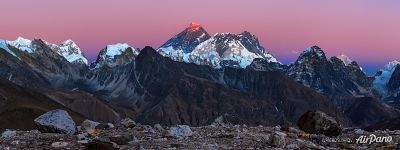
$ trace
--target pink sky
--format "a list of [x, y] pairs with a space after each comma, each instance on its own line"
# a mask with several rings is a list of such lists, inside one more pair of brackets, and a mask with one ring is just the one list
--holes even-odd
[[400, 59], [400, 0], [394, 0], [305, 0], [301, 1], [285, 0], [248, 0], [244, 1], [228, 0], [162, 0], [65, 0], [61, 1], [49, 0], [3, 0], [0, 16], [1, 20], [0, 38], [10, 40], [14, 39], [18, 36], [29, 38], [41, 38], [54, 43], [58, 43], [66, 39], [72, 39], [81, 47], [89, 58], [95, 58], [99, 50], [109, 44], [120, 42], [125, 42], [135, 47], [141, 48], [147, 45], [157, 48], [164, 42], [181, 31], [192, 21], [200, 23], [211, 34], [218, 32], [226, 32], [239, 33], [246, 30], [258, 36], [263, 46], [284, 63], [292, 62], [303, 49], [312, 45], [318, 45], [324, 49], [329, 56], [341, 54], [346, 54], [364, 66], [376, 68], [391, 60]]

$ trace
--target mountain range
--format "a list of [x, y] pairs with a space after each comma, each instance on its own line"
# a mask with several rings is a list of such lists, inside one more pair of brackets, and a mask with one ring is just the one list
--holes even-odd
[[[260, 44], [257, 37], [246, 31], [239, 34], [225, 33], [217, 33], [211, 37], [200, 24], [192, 23], [188, 27], [155, 50], [149, 46], [141, 49], [122, 43], [104, 46], [94, 62], [89, 62], [77, 44], [70, 40], [57, 44], [53, 44], [40, 39], [31, 40], [20, 37], [13, 41], [0, 40], [0, 80], [2, 84], [0, 99], [7, 100], [0, 103], [0, 117], [18, 113], [22, 116], [31, 118], [39, 113], [54, 107], [67, 109], [75, 114], [77, 120], [88, 118], [98, 121], [113, 122], [125, 117], [130, 117], [141, 123], [150, 124], [185, 124], [197, 126], [210, 124], [219, 116], [230, 116], [234, 123], [245, 123], [251, 125], [294, 125], [300, 116], [308, 110], [320, 110], [335, 117], [347, 126], [365, 127], [391, 119], [400, 117], [400, 112], [396, 104], [400, 101], [400, 66], [398, 61], [391, 62], [373, 76], [368, 76], [357, 63], [344, 55], [327, 58], [322, 48], [315, 46], [305, 49], [293, 64], [287, 65], [281, 63]], [[1, 130], [7, 128], [33, 128], [32, 124], [24, 125], [21, 119], [9, 119], [21, 126], [0, 126]], [[42, 103], [52, 103], [49, 106]]]

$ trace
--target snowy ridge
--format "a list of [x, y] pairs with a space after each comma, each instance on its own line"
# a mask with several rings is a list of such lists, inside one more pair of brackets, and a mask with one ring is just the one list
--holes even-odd
[[46, 42], [45, 40], [45, 42], [48, 46], [54, 50], [60, 55], [64, 57], [68, 62], [73, 63], [88, 65], [88, 61], [85, 57], [81, 50], [77, 45], [76, 43], [71, 40], [67, 40], [65, 41], [59, 45], [54, 44]]
[[[46, 41], [44, 41], [50, 48], [59, 54], [59, 55], [64, 57], [68, 62], [72, 63], [76, 63], [88, 65], [88, 61], [85, 57], [80, 48], [71, 40], [67, 40], [62, 43], [63, 44], [58, 45], [50, 43]], [[34, 53], [35, 49], [32, 45], [32, 40], [26, 39], [22, 37], [18, 37], [16, 40], [12, 41], [7, 41], [7, 44], [27, 53]]]
[[0, 48], [5, 50], [7, 52], [15, 57], [18, 57], [16, 58], [20, 59], [13, 51], [9, 49], [7, 44], [5, 40], [0, 39]]
[[208, 40], [198, 45], [191, 53], [187, 54], [184, 55], [184, 61], [187, 63], [194, 63], [200, 65], [209, 65], [216, 68], [220, 68], [221, 67], [220, 64], [221, 58], [217, 52], [215, 48], [214, 38], [213, 37]]
[[386, 96], [387, 94], [387, 85], [397, 65], [400, 65], [400, 62], [396, 60], [391, 62], [390, 62], [384, 66], [384, 68], [379, 70], [381, 73], [379, 75], [375, 76], [375, 80], [373, 81], [373, 85], [375, 89], [379, 91], [383, 96]]
[[107, 44], [106, 52], [104, 56], [110, 58], [114, 59], [114, 56], [119, 55], [121, 55], [126, 49], [130, 47], [128, 44], [124, 43], [123, 44], [121, 43], [116, 43], [118, 44], [108, 45]]
[[[229, 34], [230, 37], [232, 35], [228, 33], [223, 33], [221, 34], [217, 34], [213, 37], [197, 46], [192, 52], [189, 56], [189, 62], [192, 62], [196, 64], [205, 65], [210, 65], [214, 67], [220, 67], [222, 61], [223, 62], [232, 63], [226, 66], [230, 66], [244, 68], [251, 64], [252, 60], [256, 58], [264, 58], [263, 56], [258, 54], [252, 53], [247, 49], [243, 45], [240, 41], [229, 38], [223, 40], [221, 44], [218, 38], [223, 38]], [[223, 45], [225, 50], [220, 50], [216, 47], [219, 47], [218, 44]], [[277, 59], [272, 59], [275, 60]]]
[[33, 53], [34, 51], [34, 49], [32, 47], [32, 42], [31, 40], [20, 37], [19, 36], [16, 40], [12, 41], [7, 41], [7, 45], [8, 44], [23, 51], [30, 53]]
[[[186, 53], [181, 49], [177, 48], [179, 49], [174, 49], [173, 46], [169, 46], [164, 48], [165, 47], [160, 48], [157, 50], [162, 56], [171, 58], [172, 60], [177, 61], [183, 62], [185, 58], [183, 57], [188, 57], [188, 53]], [[185, 62], [187, 62], [186, 60]]]
[[336, 56], [335, 57], [341, 60], [345, 65], [346, 66], [350, 65], [353, 61], [352, 59], [351, 59], [347, 56], [343, 54]]

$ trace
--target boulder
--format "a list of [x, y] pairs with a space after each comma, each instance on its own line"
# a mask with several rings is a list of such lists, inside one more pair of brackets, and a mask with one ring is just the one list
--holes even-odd
[[183, 138], [187, 137], [192, 136], [193, 133], [189, 126], [185, 125], [176, 125], [172, 127], [168, 130], [169, 135], [176, 138]]
[[3, 138], [8, 138], [16, 136], [16, 131], [10, 130], [7, 129], [7, 130], [2, 133], [1, 136]]
[[127, 128], [132, 128], [136, 126], [137, 125], [136, 122], [129, 118], [124, 118], [126, 119], [121, 120], [120, 124], [121, 122], [121, 126], [122, 125]]
[[164, 131], [164, 128], [159, 124], [155, 124], [154, 127], [154, 129], [160, 132]]
[[271, 145], [272, 145], [278, 148], [283, 148], [285, 147], [287, 142], [286, 141], [286, 137], [287, 135], [285, 133], [277, 131], [275, 131], [272, 136], [271, 141]]
[[330, 137], [339, 135], [341, 133], [342, 129], [341, 125], [332, 117], [320, 111], [307, 111], [306, 113], [302, 115], [298, 121], [297, 125], [298, 125], [300, 129], [308, 133], [317, 134], [323, 134]]
[[43, 133], [55, 133], [70, 134], [74, 134], [76, 131], [75, 123], [70, 116], [65, 110], [57, 109], [58, 110], [53, 110], [45, 113], [34, 120], [35, 123], [39, 131]]
[[89, 131], [91, 129], [95, 129], [96, 127], [97, 126], [101, 123], [97, 122], [86, 119], [87, 120], [84, 120], [81, 124], [81, 129], [85, 131]]
[[355, 134], [360, 135], [361, 135], [365, 134], [365, 131], [361, 129], [355, 129], [354, 132]]

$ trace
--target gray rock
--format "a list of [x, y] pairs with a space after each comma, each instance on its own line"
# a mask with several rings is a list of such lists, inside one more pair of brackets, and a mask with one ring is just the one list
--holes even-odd
[[227, 114], [223, 114], [225, 115], [222, 115], [216, 118], [214, 121], [211, 125], [214, 126], [220, 126], [227, 127], [231, 125], [229, 119], [229, 118]]
[[2, 133], [1, 136], [1, 137], [6, 138], [8, 138], [16, 136], [16, 131], [10, 130], [7, 129], [7, 130]]
[[97, 122], [86, 119], [87, 120], [84, 120], [81, 124], [81, 129], [85, 131], [87, 131], [91, 129], [95, 129], [96, 127], [97, 126], [101, 123]]
[[154, 127], [155, 130], [160, 131], [164, 131], [164, 128], [159, 124], [155, 124]]
[[129, 118], [124, 118], [126, 119], [121, 120], [120, 124], [121, 122], [121, 126], [122, 125], [127, 128], [132, 128], [136, 126], [137, 125], [136, 122]]
[[80, 134], [77, 134], [76, 136], [77, 140], [88, 140], [88, 133], [84, 133]]
[[286, 145], [286, 137], [287, 135], [285, 133], [277, 131], [275, 131], [272, 136], [271, 141], [271, 145], [272, 145], [279, 148], [284, 148]]
[[50, 145], [54, 148], [63, 148], [67, 146], [69, 144], [66, 142], [55, 142]]
[[360, 129], [355, 129], [354, 132], [355, 134], [360, 135], [364, 134], [366, 132], [364, 130]]
[[316, 134], [323, 134], [327, 136], [335, 136], [339, 135], [342, 131], [342, 128], [340, 124], [332, 117], [320, 111], [308, 111], [300, 117], [297, 124], [301, 130], [302, 130], [309, 133]]
[[189, 126], [185, 125], [176, 125], [172, 127], [168, 130], [170, 136], [177, 138], [183, 138], [187, 137], [192, 136], [193, 133]]
[[291, 150], [300, 150], [300, 147], [296, 144], [290, 144], [286, 146], [286, 149]]
[[55, 133], [70, 134], [74, 134], [76, 131], [75, 123], [70, 116], [65, 110], [57, 109], [58, 110], [53, 110], [46, 113], [40, 116], [34, 120], [35, 123], [39, 131], [43, 133]]

